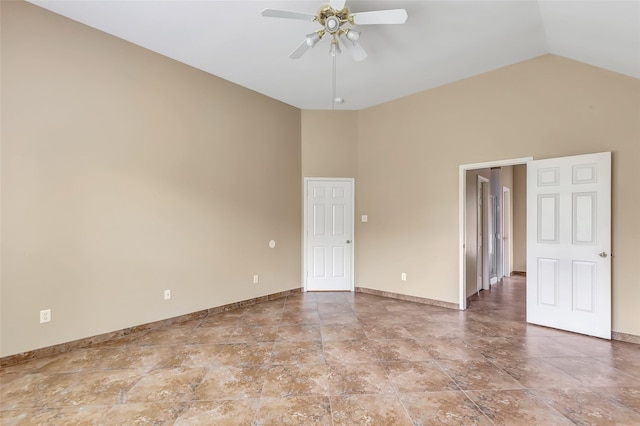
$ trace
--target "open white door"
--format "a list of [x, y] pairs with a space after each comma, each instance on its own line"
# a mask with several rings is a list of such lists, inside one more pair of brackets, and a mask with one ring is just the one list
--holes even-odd
[[611, 167], [611, 152], [600, 153], [533, 161], [528, 163], [527, 172], [527, 322], [604, 338], [611, 338]]
[[354, 214], [353, 179], [313, 179], [309, 178], [304, 180], [306, 184], [305, 215], [305, 291], [353, 291], [353, 236]]

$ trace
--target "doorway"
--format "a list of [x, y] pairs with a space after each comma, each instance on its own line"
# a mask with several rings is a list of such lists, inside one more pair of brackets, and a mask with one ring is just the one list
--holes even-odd
[[[466, 276], [467, 272], [466, 259], [466, 254], [467, 250], [466, 243], [466, 220], [467, 204], [466, 206], [467, 183], [466, 176], [468, 171], [483, 169], [488, 169], [525, 164], [534, 159], [531, 157], [523, 157], [514, 159], [500, 160], [488, 162], [468, 164], [459, 166], [459, 295], [459, 308], [466, 311], [467, 305], [467, 299]], [[485, 243], [485, 250], [489, 250]], [[499, 234], [500, 230], [494, 232]], [[485, 235], [485, 242], [488, 240]], [[484, 212], [488, 211], [485, 207]], [[487, 275], [486, 271], [482, 274]], [[484, 221], [488, 221], [487, 217]]]
[[[528, 284], [526, 294], [526, 322], [609, 339], [611, 334], [611, 270], [610, 249], [611, 225], [610, 221], [611, 201], [611, 152], [603, 152], [537, 160], [523, 161], [527, 164], [526, 181], [526, 272]], [[466, 236], [462, 234], [461, 243], [460, 309], [466, 309], [464, 240]], [[462, 195], [465, 190], [465, 173], [490, 163], [460, 166], [460, 187]], [[460, 233], [466, 232], [464, 214], [466, 197], [461, 196]], [[508, 273], [513, 257], [499, 257], [506, 264], [498, 268], [500, 273]], [[508, 229], [511, 220], [502, 223], [499, 232], [507, 232], [510, 239], [514, 234]], [[502, 166], [519, 164], [515, 160], [496, 162]], [[508, 192], [505, 198], [514, 195]]]

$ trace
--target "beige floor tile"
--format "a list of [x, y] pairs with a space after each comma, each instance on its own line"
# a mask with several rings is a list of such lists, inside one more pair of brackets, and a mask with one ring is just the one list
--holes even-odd
[[80, 375], [74, 374], [51, 374], [34, 373], [27, 374], [6, 384], [0, 381], [0, 409], [33, 408], [44, 408], [49, 407], [50, 402], [53, 401], [67, 393], [69, 388], [74, 386], [81, 381]]
[[410, 426], [412, 422], [399, 399], [395, 394], [384, 395], [370, 394], [368, 395], [356, 395], [336, 396], [331, 398], [331, 407], [333, 415], [333, 422], [334, 426], [358, 426], [363, 425]]
[[82, 374], [78, 381], [66, 387], [64, 391], [48, 397], [45, 404], [50, 407], [79, 406], [102, 405], [110, 405], [122, 403], [125, 399], [125, 395], [135, 384], [141, 380], [141, 376], [137, 372], [129, 370], [116, 370], [107, 372], [90, 372]]
[[315, 396], [328, 395], [329, 391], [328, 371], [327, 367], [323, 362], [318, 364], [288, 365], [275, 365], [270, 368], [266, 374], [264, 385], [262, 389], [262, 396], [267, 397]]
[[633, 387], [625, 386], [617, 386], [613, 387], [595, 388], [596, 391], [602, 394], [606, 397], [608, 397], [630, 409], [640, 414], [640, 386]]
[[377, 353], [375, 345], [371, 342], [363, 340], [352, 340], [350, 341], [331, 341], [323, 344], [323, 349], [326, 361], [332, 363], [370, 363], [379, 361], [378, 353]]
[[186, 407], [186, 403], [166, 402], [152, 402], [150, 403], [133, 403], [114, 405], [97, 424], [114, 425], [157, 425], [172, 424], [177, 417]]
[[258, 398], [260, 397], [268, 368], [264, 366], [235, 367], [229, 366], [227, 367], [211, 369], [207, 372], [195, 389], [192, 398], [196, 400], [207, 401], [229, 399]]
[[640, 424], [640, 413], [636, 412], [608, 397], [605, 393], [590, 389], [580, 388], [566, 388], [564, 389], [545, 389], [535, 390], [534, 392], [539, 398], [577, 424], [620, 425], [636, 425]]
[[371, 324], [363, 326], [366, 337], [372, 340], [386, 340], [393, 339], [391, 340], [404, 339], [413, 339], [413, 337], [406, 329], [403, 325], [397, 324], [386, 325], [382, 324]]
[[192, 400], [194, 390], [208, 370], [203, 368], [175, 368], [171, 369], [156, 369], [143, 377], [126, 393], [125, 402], [157, 402], [174, 401], [176, 402]]
[[[228, 347], [233, 345], [227, 345], [214, 344], [210, 345], [191, 345], [170, 347], [171, 353], [162, 359], [156, 366], [156, 368], [168, 369], [169, 368], [211, 368], [229, 364], [234, 365], [229, 359], [228, 353], [229, 351]], [[238, 344], [239, 347], [244, 347], [244, 344]]]
[[259, 399], [245, 399], [242, 400], [197, 401], [193, 403], [186, 409], [182, 413], [176, 420], [174, 424], [177, 426], [185, 426], [189, 425], [193, 426], [210, 425], [239, 426], [251, 426], [257, 410]]
[[285, 311], [281, 318], [280, 325], [302, 325], [309, 324], [314, 325], [320, 323], [320, 317], [317, 310], [303, 310], [297, 311], [292, 309], [290, 310], [285, 310]]
[[370, 363], [342, 364], [330, 363], [328, 368], [329, 374], [330, 391], [332, 395], [371, 394], [390, 394], [394, 393], [394, 389], [391, 384], [384, 367], [381, 363]]
[[256, 313], [249, 311], [242, 316], [240, 320], [239, 325], [244, 326], [275, 326], [279, 325], [282, 316], [282, 312], [278, 313]]
[[313, 341], [307, 342], [277, 342], [273, 344], [271, 359], [272, 364], [308, 364], [323, 363], [325, 359], [322, 350], [321, 342]]
[[351, 340], [366, 340], [367, 337], [362, 326], [356, 323], [357, 324], [341, 324], [321, 325], [321, 334], [323, 342]]
[[456, 425], [465, 426], [469, 425], [488, 426], [493, 424], [469, 398], [462, 391], [447, 391], [449, 392], [415, 393], [400, 394], [400, 398], [409, 413], [414, 425]]
[[333, 324], [358, 324], [358, 319], [354, 313], [342, 313], [333, 313], [319, 314], [320, 318], [320, 323], [324, 325]]
[[332, 424], [331, 419], [331, 410], [329, 399], [324, 396], [294, 396], [296, 397], [276, 398], [261, 398], [259, 407], [254, 420], [255, 426], [321, 426], [328, 426]]
[[156, 347], [148, 346], [122, 346], [124, 347], [100, 349], [97, 352], [104, 352], [94, 360], [94, 368], [97, 370], [132, 370], [141, 374], [149, 371], [161, 364], [173, 355], [173, 349], [169, 346], [160, 346]]
[[204, 327], [199, 327], [191, 331], [188, 337], [188, 344], [206, 344], [210, 345], [212, 344], [245, 343], [245, 340], [236, 335], [236, 326], [217, 325]]
[[471, 359], [484, 358], [481, 351], [473, 347], [460, 338], [442, 338], [438, 339], [416, 339], [417, 343], [434, 359], [467, 360]]
[[[47, 374], [66, 373], [73, 373], [81, 371], [91, 371], [96, 369], [96, 364], [100, 363], [104, 352], [96, 348], [91, 348], [89, 349], [82, 349], [65, 353], [59, 355], [52, 361], [38, 370], [38, 372]], [[112, 349], [108, 349], [107, 351], [120, 351], [123, 349], [114, 348]]]
[[277, 337], [279, 326], [240, 326], [235, 329], [233, 337], [247, 343], [262, 343], [273, 342]]
[[606, 363], [600, 362], [594, 359], [582, 357], [578, 358], [565, 357], [559, 358], [545, 358], [546, 361], [562, 370], [566, 373], [580, 381], [583, 386], [614, 386], [619, 385], [636, 386], [640, 384], [639, 380], [628, 374]]
[[513, 378], [490, 362], [485, 360], [474, 359], [470, 360], [455, 361], [453, 360], [438, 360], [437, 363], [456, 383], [461, 389], [466, 390], [499, 389], [521, 389], [523, 386]]
[[400, 393], [423, 392], [434, 392], [454, 390], [460, 390], [455, 383], [437, 364], [431, 361], [423, 362], [391, 362], [383, 364], [390, 380], [396, 390]]
[[640, 349], [638, 349], [638, 356], [631, 356], [620, 353], [613, 353], [610, 357], [602, 356], [594, 357], [592, 358], [598, 361], [632, 376], [640, 381]]
[[496, 425], [573, 425], [572, 421], [526, 390], [501, 390], [497, 391], [477, 391], [467, 392], [467, 394], [479, 407], [486, 416]]
[[526, 388], [542, 388], [579, 386], [580, 382], [560, 369], [548, 363], [544, 359], [534, 358], [525, 358], [521, 359], [502, 360], [499, 363], [500, 368], [506, 372]]
[[223, 312], [215, 314], [211, 314], [207, 317], [201, 321], [198, 327], [216, 327], [214, 326], [233, 327], [238, 325], [240, 320], [244, 314], [244, 311], [239, 309], [226, 312]]
[[377, 351], [379, 359], [386, 362], [409, 361], [428, 361], [433, 359], [415, 340], [409, 339], [399, 339], [397, 340], [379, 340], [373, 341]]
[[277, 329], [276, 341], [321, 341], [321, 328], [317, 325], [303, 325], [282, 325]]
[[73, 419], [71, 423], [75, 426], [91, 426], [105, 423], [103, 420], [110, 407], [108, 406], [93, 406], [89, 407], [70, 407], [46, 409], [31, 409], [0, 411], [0, 423], [4, 426], [15, 426], [22, 425], [26, 426], [37, 425], [59, 425], [70, 424], [68, 419]]

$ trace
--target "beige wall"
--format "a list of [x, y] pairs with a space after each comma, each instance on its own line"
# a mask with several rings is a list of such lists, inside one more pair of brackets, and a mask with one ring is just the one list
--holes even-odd
[[526, 272], [526, 165], [513, 166], [513, 193], [512, 197], [513, 209], [513, 261], [512, 265], [513, 271]]
[[357, 111], [304, 110], [302, 114], [302, 173], [304, 177], [326, 177], [355, 178], [356, 169], [357, 123]]
[[[640, 200], [637, 187], [640, 176], [640, 80], [550, 55], [541, 57], [361, 111], [358, 115], [358, 172], [356, 178], [356, 214], [369, 213], [367, 226], [357, 223], [358, 244], [356, 253], [357, 285], [375, 289], [458, 303], [458, 165], [530, 156], [537, 159], [601, 151], [613, 151], [613, 295], [613, 330], [640, 336], [640, 317], [637, 312], [640, 290], [637, 279], [640, 274]], [[409, 273], [405, 284], [399, 280], [401, 270]]]
[[[267, 294], [300, 287], [301, 111], [26, 3], [2, 1], [2, 131], [2, 232], [1, 311], [2, 356], [133, 326]], [[38, 311], [52, 308], [52, 323], [38, 324]], [[163, 301], [163, 289], [173, 290], [171, 301]], [[260, 274], [260, 285], [251, 284], [252, 274]], [[267, 248], [270, 238], [278, 242], [275, 249]]]

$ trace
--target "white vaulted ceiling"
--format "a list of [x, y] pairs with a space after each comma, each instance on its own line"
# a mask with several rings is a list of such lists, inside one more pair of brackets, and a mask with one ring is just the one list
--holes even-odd
[[[405, 8], [409, 16], [406, 25], [362, 26], [360, 43], [370, 55], [365, 61], [355, 62], [345, 51], [337, 59], [337, 94], [346, 100], [340, 109], [361, 109], [545, 54], [555, 54], [640, 79], [640, 1], [560, 1], [556, 0], [538, 1], [415, 1], [397, 0], [375, 1], [346, 0], [351, 12], [400, 8]], [[330, 109], [332, 105], [332, 60], [328, 53], [330, 43], [325, 39], [298, 60], [290, 60], [287, 55], [301, 43], [305, 35], [319, 28], [318, 23], [262, 17], [260, 11], [265, 8], [287, 9], [315, 14], [324, 1], [243, 1], [194, 1], [184, 0], [162, 1], [56, 1], [30, 0], [30, 2], [138, 45], [302, 109]]]

